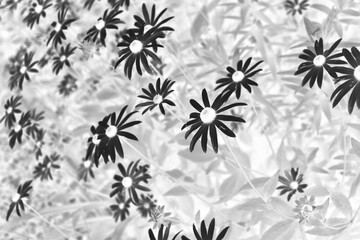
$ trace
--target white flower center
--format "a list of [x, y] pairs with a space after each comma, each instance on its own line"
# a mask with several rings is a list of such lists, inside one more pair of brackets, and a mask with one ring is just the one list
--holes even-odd
[[294, 8], [294, 10], [298, 11], [299, 9], [300, 11], [300, 6], [299, 5], [295, 5]]
[[11, 107], [9, 107], [6, 111], [7, 114], [11, 114], [13, 112], [13, 108]]
[[14, 128], [14, 131], [17, 132], [18, 132], [22, 129], [21, 125], [17, 124]]
[[100, 139], [98, 139], [98, 134], [95, 134], [92, 139], [92, 143], [96, 145], [98, 145], [100, 143]]
[[35, 8], [35, 12], [38, 14], [40, 14], [43, 10], [43, 6], [41, 5], [37, 5]]
[[326, 58], [322, 55], [318, 55], [314, 58], [313, 63], [314, 65], [318, 67], [323, 66], [326, 60]]
[[292, 183], [291, 181], [290, 187], [294, 190], [296, 190], [297, 189], [299, 185], [298, 182], [294, 181]]
[[12, 200], [14, 202], [20, 201], [19, 200], [21, 196], [20, 195], [20, 194], [17, 193], [13, 195]]
[[92, 161], [88, 160], [84, 162], [83, 163], [83, 164], [85, 168], [89, 168], [91, 166], [91, 162]]
[[243, 80], [245, 76], [243, 72], [241, 71], [238, 71], [234, 72], [232, 76], [232, 80], [235, 82], [239, 82]]
[[122, 210], [125, 208], [125, 204], [124, 203], [120, 203], [119, 205], [119, 209]]
[[102, 19], [98, 20], [98, 21], [95, 27], [96, 27], [97, 30], [100, 30], [104, 28], [105, 26], [105, 21], [104, 21]]
[[107, 137], [112, 138], [116, 136], [117, 134], [117, 127], [113, 125], [110, 125], [106, 130], [106, 135]]
[[313, 206], [312, 206], [308, 204], [307, 204], [303, 206], [301, 212], [304, 213], [308, 213], [313, 212]]
[[122, 185], [126, 188], [127, 188], [131, 187], [133, 182], [131, 178], [129, 177], [125, 177], [122, 181]]
[[356, 79], [356, 80], [360, 81], [360, 66], [357, 66], [354, 70], [354, 76]]
[[47, 168], [51, 168], [52, 164], [50, 161], [47, 165]]
[[27, 72], [27, 67], [23, 66], [20, 68], [20, 73], [23, 74], [25, 74], [26, 70]]
[[151, 29], [152, 27], [153, 29], [153, 26], [149, 24], [148, 24], [144, 26], [144, 33], [145, 33]]
[[68, 58], [64, 55], [63, 54], [60, 58], [60, 61], [63, 62]]
[[157, 95], [153, 98], [153, 102], [156, 104], [160, 104], [163, 100], [163, 97], [161, 95]]
[[40, 148], [42, 145], [41, 141], [37, 141], [36, 144], [37, 148]]
[[200, 114], [200, 118], [203, 123], [207, 124], [213, 122], [216, 117], [216, 111], [213, 109], [209, 107], [207, 107], [203, 109]]
[[131, 52], [134, 53], [138, 53], [143, 49], [143, 45], [141, 41], [137, 40], [133, 40], [135, 41], [132, 41], [129, 47]]
[[55, 31], [58, 32], [61, 30], [62, 25], [57, 23], [56, 24], [54, 28]]
[[150, 208], [150, 204], [147, 202], [146, 203], [145, 202], [143, 206], [145, 209], [149, 209]]

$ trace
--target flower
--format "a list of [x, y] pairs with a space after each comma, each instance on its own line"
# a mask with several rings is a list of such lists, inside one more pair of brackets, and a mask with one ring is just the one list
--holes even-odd
[[208, 151], [207, 150], [207, 138], [208, 132], [210, 133], [211, 141], [213, 149], [217, 154], [218, 150], [218, 145], [217, 132], [216, 127], [225, 134], [230, 137], [235, 137], [235, 133], [225, 125], [222, 121], [232, 121], [245, 123], [245, 120], [240, 117], [233, 116], [220, 114], [224, 111], [232, 108], [238, 106], [245, 106], [247, 103], [234, 103], [224, 107], [221, 107], [226, 100], [222, 95], [218, 95], [211, 106], [209, 100], [208, 95], [206, 89], [203, 89], [202, 94], [202, 99], [205, 107], [201, 106], [198, 102], [193, 99], [190, 100], [190, 104], [199, 112], [194, 112], [190, 114], [190, 119], [192, 119], [182, 126], [182, 130], [187, 127], [191, 126], [189, 130], [185, 133], [185, 140], [194, 130], [199, 129], [194, 136], [191, 141], [189, 149], [191, 153], [193, 151], [196, 143], [201, 136], [201, 145], [204, 152]]
[[8, 9], [12, 11], [16, 10], [18, 5], [21, 1], [22, 0], [6, 0], [5, 7], [6, 7], [10, 8]]
[[59, 169], [60, 167], [60, 165], [54, 163], [60, 158], [60, 155], [53, 153], [50, 157], [46, 155], [43, 159], [43, 161], [38, 163], [38, 164], [33, 172], [34, 176], [34, 179], [38, 178], [39, 176], [41, 181], [45, 179], [46, 180], [50, 179], [53, 180], [52, 174], [51, 173], [51, 169]]
[[[164, 225], [162, 224], [159, 230], [157, 235], [158, 237], [156, 238], [151, 228], [150, 230], [149, 228], [148, 233], [150, 240], [168, 240], [171, 226], [171, 222], [166, 228], [164, 233]], [[174, 240], [175, 240], [180, 233], [182, 231], [180, 231], [171, 239]]]
[[113, 180], [117, 181], [111, 186], [114, 190], [110, 193], [110, 197], [123, 192], [128, 191], [129, 197], [134, 204], [137, 205], [139, 204], [139, 199], [138, 195], [136, 191], [137, 190], [148, 192], [151, 190], [144, 186], [140, 185], [141, 182], [145, 182], [152, 177], [148, 174], [138, 170], [138, 165], [140, 161], [139, 159], [134, 165], [134, 160], [130, 163], [126, 171], [125, 170], [124, 166], [120, 163], [117, 165], [121, 175], [115, 175]]
[[[193, 224], [193, 229], [194, 235], [195, 235], [197, 240], [213, 240], [214, 236], [215, 224], [215, 218], [213, 218], [210, 223], [208, 229], [206, 229], [205, 221], [204, 219], [201, 223], [201, 231], [198, 231], [196, 228], [195, 224]], [[216, 240], [223, 240], [229, 228], [229, 226], [228, 226], [221, 231], [216, 238]], [[183, 235], [181, 239], [184, 240], [190, 240], [190, 239]]]
[[302, 86], [306, 85], [310, 79], [310, 88], [312, 88], [315, 83], [316, 78], [317, 82], [319, 88], [321, 88], [323, 79], [324, 68], [332, 78], [338, 78], [334, 68], [330, 67], [329, 64], [345, 64], [346, 62], [336, 59], [344, 55], [341, 53], [339, 53], [331, 55], [331, 54], [339, 44], [342, 39], [337, 40], [330, 48], [324, 52], [323, 45], [323, 39], [321, 38], [318, 40], [316, 40], [314, 46], [315, 52], [308, 49], [304, 49], [303, 52], [305, 54], [300, 54], [299, 58], [306, 61], [302, 63], [298, 66], [298, 70], [294, 73], [297, 75], [308, 71], [308, 72], [303, 79]]
[[37, 136], [36, 136], [39, 131], [40, 131], [38, 122], [44, 119], [44, 118], [43, 114], [46, 112], [42, 111], [38, 113], [37, 114], [36, 109], [33, 109], [30, 113], [30, 118], [31, 124], [27, 127], [26, 131], [27, 135], [31, 136], [34, 139], [36, 139]]
[[86, 182], [89, 174], [94, 180], [95, 176], [92, 169], [93, 163], [91, 160], [87, 160], [83, 159], [82, 164], [81, 163], [77, 171], [77, 176], [79, 180], [84, 180]]
[[[166, 26], [161, 26], [166, 23], [174, 17], [169, 17], [161, 21], [159, 20], [162, 16], [167, 10], [166, 8], [162, 10], [159, 14], [160, 15], [156, 15], [156, 8], [155, 4], [153, 4], [151, 12], [147, 10], [147, 6], [143, 3], [142, 8], [143, 18], [139, 17], [138, 15], [134, 15], [135, 21], [136, 19], [135, 25], [138, 29], [142, 29], [146, 33], [149, 29], [154, 28], [154, 32], [161, 32], [161, 34], [158, 38], [164, 38], [165, 36], [164, 32], [167, 31], [174, 31], [174, 29], [170, 27]], [[157, 52], [157, 45], [156, 38], [152, 43], [154, 52]]]
[[63, 95], [64, 96], [68, 96], [77, 89], [77, 87], [76, 83], [77, 79], [72, 76], [71, 74], [66, 74], [64, 78], [60, 83], [58, 86], [59, 93]]
[[156, 200], [153, 200], [153, 195], [150, 195], [152, 194], [146, 196], [142, 194], [141, 194], [139, 202], [137, 209], [140, 213], [143, 218], [147, 218], [156, 207]]
[[234, 92], [236, 93], [236, 98], [239, 99], [241, 94], [241, 87], [244, 87], [251, 94], [251, 85], [258, 86], [258, 84], [249, 78], [263, 70], [259, 69], [255, 70], [256, 67], [264, 61], [258, 62], [249, 68], [252, 58], [250, 57], [245, 61], [244, 66], [242, 60], [238, 61], [237, 66], [237, 70], [236, 70], [229, 66], [227, 69], [228, 73], [226, 78], [217, 79], [216, 83], [219, 85], [214, 90], [227, 86], [221, 93], [224, 94], [228, 97]]
[[[148, 56], [158, 64], [161, 64], [161, 60], [159, 58], [155, 53], [148, 49], [154, 47], [153, 41], [160, 37], [162, 33], [160, 32], [155, 32], [156, 28], [150, 28], [145, 34], [143, 28], [138, 31], [134, 31], [133, 29], [128, 29], [122, 37], [123, 40], [116, 46], [123, 48], [118, 52], [119, 60], [115, 63], [114, 68], [116, 69], [120, 63], [126, 59], [124, 67], [124, 71], [126, 75], [131, 80], [133, 66], [136, 64], [136, 69], [139, 75], [142, 75], [141, 65], [140, 62], [141, 62], [146, 71], [150, 74], [152, 74], [152, 71], [149, 65], [147, 58]], [[158, 44], [157, 47], [164, 47]]]
[[[103, 150], [110, 156], [112, 161], [115, 162], [116, 158], [115, 149], [121, 158], [124, 158], [124, 154], [121, 142], [120, 141], [120, 137], [124, 137], [133, 140], [138, 141], [137, 137], [131, 133], [123, 130], [141, 123], [141, 121], [136, 121], [126, 122], [131, 116], [138, 111], [133, 111], [128, 114], [123, 118], [125, 112], [128, 106], [126, 105], [120, 112], [117, 118], [115, 112], [107, 116], [101, 121], [99, 122], [99, 126], [96, 130], [96, 134], [98, 134], [98, 138], [101, 139], [99, 146], [100, 154]], [[110, 119], [110, 124], [107, 123]]]
[[31, 190], [32, 186], [31, 187], [32, 180], [28, 180], [30, 181], [26, 181], [23, 185], [20, 184], [17, 189], [17, 193], [12, 197], [12, 201], [7, 212], [6, 219], [6, 221], [8, 221], [11, 214], [14, 209], [15, 208], [18, 216], [21, 217], [20, 208], [24, 211], [25, 211], [24, 206], [24, 201], [29, 197], [29, 193], [27, 193]]
[[113, 215], [115, 221], [116, 223], [119, 219], [120, 217], [121, 221], [124, 221], [129, 214], [130, 203], [130, 199], [126, 200], [124, 196], [122, 194], [118, 194], [116, 198], [116, 200], [117, 204], [113, 205], [110, 206], [110, 209], [114, 212]]
[[71, 2], [68, 0], [56, 0], [55, 5], [54, 3], [54, 8], [58, 11], [63, 10], [61, 9], [66, 9], [72, 7], [72, 2]]
[[170, 90], [172, 86], [175, 82], [168, 79], [166, 79], [161, 85], [161, 81], [158, 77], [156, 84], [156, 89], [152, 83], [149, 83], [148, 88], [149, 89], [142, 88], [142, 91], [146, 94], [144, 95], [140, 95], [137, 97], [142, 98], [147, 100], [149, 101], [145, 102], [139, 104], [135, 106], [136, 108], [141, 107], [146, 107], [144, 111], [141, 113], [143, 114], [149, 110], [151, 111], [153, 109], [157, 106], [159, 106], [161, 113], [165, 115], [165, 111], [163, 105], [163, 104], [167, 104], [175, 107], [175, 103], [172, 101], [165, 98], [171, 93], [175, 90]]
[[108, 13], [108, 9], [103, 13], [103, 17], [101, 17], [97, 20], [97, 24], [88, 30], [85, 37], [84, 41], [89, 41], [91, 38], [93, 42], [95, 42], [100, 32], [100, 42], [104, 45], [102, 46], [106, 46], [105, 41], [106, 35], [106, 29], [118, 29], [117, 24], [123, 23], [125, 23], [118, 18], [114, 18], [118, 15], [123, 12], [115, 9], [111, 10], [109, 14]]
[[31, 117], [30, 111], [27, 112], [22, 114], [18, 123], [14, 125], [12, 129], [9, 134], [9, 144], [10, 148], [13, 148], [17, 140], [20, 145], [22, 143], [22, 139], [23, 130], [31, 124], [30, 119], [30, 115]]
[[129, 9], [130, 4], [130, 0], [109, 0], [107, 1], [111, 4], [112, 8], [117, 9], [120, 7], [125, 6], [127, 10], [128, 7]]
[[291, 171], [291, 176], [289, 172], [290, 171], [285, 171], [286, 178], [282, 176], [279, 176], [279, 180], [283, 185], [280, 186], [275, 189], [282, 189], [280, 193], [280, 195], [282, 195], [288, 192], [289, 192], [287, 199], [289, 202], [291, 198], [297, 191], [302, 193], [305, 188], [309, 185], [305, 184], [301, 184], [303, 180], [303, 174], [298, 175], [298, 172], [299, 168], [295, 169], [291, 167], [290, 173]]
[[51, 6], [51, 0], [37, 0], [37, 3], [33, 3], [31, 9], [30, 7], [28, 15], [23, 19], [23, 21], [28, 23], [27, 24], [31, 30], [35, 23], [38, 24], [41, 16], [45, 18], [46, 17], [46, 13], [45, 10]]
[[60, 53], [59, 56], [54, 57], [53, 60], [54, 60], [53, 67], [53, 72], [57, 75], [63, 67], [65, 65], [69, 67], [70, 67], [70, 63], [68, 59], [75, 51], [77, 47], [75, 47], [71, 48], [70, 42], [64, 49], [63, 45], [60, 49]]
[[66, 40], [66, 37], [64, 33], [64, 30], [67, 30], [70, 24], [77, 20], [76, 18], [72, 18], [65, 20], [66, 15], [68, 11], [68, 9], [62, 8], [58, 13], [58, 22], [56, 22], [54, 21], [51, 25], [54, 29], [51, 33], [46, 45], [48, 45], [52, 39], [53, 41], [53, 45], [56, 49], [57, 48], [57, 44], [62, 44], [62, 40]]
[[164, 212], [164, 210], [165, 206], [158, 206], [152, 210], [150, 214], [151, 220], [150, 218], [149, 222], [154, 222], [154, 224], [153, 228], [155, 229], [159, 226], [164, 225], [167, 227], [169, 226], [171, 222], [168, 218], [168, 217], [172, 214], [168, 212]]
[[311, 218], [314, 213], [315, 208], [315, 201], [314, 196], [311, 196], [308, 200], [308, 198], [306, 195], [298, 200], [295, 200], [296, 206], [293, 210], [297, 213], [296, 218], [300, 219], [300, 223], [305, 220], [308, 221], [310, 217]]
[[299, 1], [300, 0], [286, 0], [284, 5], [287, 12], [287, 14], [292, 14], [293, 16], [297, 13], [302, 14], [302, 11], [305, 11], [308, 7], [309, 6], [308, 1], [310, 0], [301, 0], [300, 4]]
[[335, 84], [344, 81], [340, 86], [338, 86], [332, 94], [330, 100], [334, 100], [333, 103], [333, 109], [337, 105], [344, 96], [353, 88], [353, 90], [349, 98], [348, 105], [348, 111], [350, 115], [354, 108], [356, 102], [358, 108], [360, 108], [360, 83], [359, 85], [360, 79], [360, 52], [356, 47], [352, 47], [350, 51], [344, 48], [342, 52], [346, 59], [349, 64], [352, 68], [346, 67], [334, 67], [334, 70], [339, 73], [344, 74], [339, 77], [334, 79]]
[[99, 139], [99, 135], [96, 133], [100, 130], [98, 130], [93, 126], [92, 125], [90, 129], [93, 135], [93, 136], [88, 138], [88, 146], [85, 159], [88, 160], [92, 159], [94, 162], [96, 167], [98, 167], [99, 163], [99, 158], [102, 156], [104, 160], [105, 164], [107, 164], [109, 160], [108, 159], [108, 154], [103, 150], [101, 151], [99, 147], [99, 146], [101, 139]]
[[42, 146], [44, 145], [44, 141], [45, 131], [42, 129], [40, 129], [40, 130], [36, 132], [36, 135], [35, 140], [34, 138], [36, 145], [35, 143], [34, 149], [36, 160], [38, 160], [42, 155]]
[[39, 71], [33, 66], [38, 63], [38, 61], [32, 62], [33, 56], [34, 56], [34, 52], [27, 53], [26, 51], [22, 64], [18, 66], [17, 65], [16, 71], [10, 78], [9, 82], [9, 86], [11, 90], [15, 87], [18, 86], [21, 91], [24, 79], [30, 81], [29, 72], [36, 73]]
[[20, 99], [21, 101], [22, 96], [16, 96], [14, 99], [14, 96], [11, 96], [11, 98], [7, 100], [4, 106], [5, 110], [5, 115], [0, 119], [0, 123], [5, 120], [5, 126], [6, 126], [10, 129], [13, 127], [16, 122], [16, 119], [15, 114], [17, 114], [21, 113], [21, 110], [17, 108], [21, 105]]

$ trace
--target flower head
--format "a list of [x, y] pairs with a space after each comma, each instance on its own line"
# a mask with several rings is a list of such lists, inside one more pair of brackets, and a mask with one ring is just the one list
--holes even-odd
[[[205, 224], [205, 220], [204, 219], [201, 223], [201, 231], [198, 231], [196, 228], [195, 224], [193, 224], [193, 229], [194, 235], [195, 235], [197, 240], [212, 240], [214, 239], [215, 223], [215, 218], [213, 218], [210, 223], [208, 229], [207, 228]], [[226, 234], [229, 229], [229, 227], [226, 227], [220, 232], [216, 238], [216, 240], [220, 240], [224, 239]], [[190, 240], [190, 239], [183, 235], [182, 238], [182, 240]]]
[[21, 113], [21, 110], [17, 108], [21, 105], [20, 99], [21, 101], [22, 96], [16, 96], [14, 99], [14, 96], [11, 96], [11, 98], [7, 100], [4, 106], [5, 110], [5, 114], [0, 120], [0, 124], [4, 119], [5, 121], [4, 125], [10, 129], [13, 127], [16, 122], [16, 118], [15, 114], [17, 114]]
[[116, 201], [117, 204], [111, 205], [110, 208], [113, 212], [113, 216], [116, 223], [119, 219], [122, 221], [124, 221], [130, 213], [129, 214], [130, 203], [130, 199], [126, 200], [124, 196], [121, 194], [117, 194]]
[[40, 18], [41, 16], [45, 18], [46, 17], [46, 13], [45, 10], [51, 6], [51, 0], [37, 0], [37, 3], [33, 3], [31, 8], [29, 10], [28, 15], [22, 20], [27, 23], [31, 30], [35, 23], [38, 24], [39, 24]]
[[[157, 238], [155, 236], [151, 228], [150, 230], [149, 228], [148, 233], [150, 240], [168, 240], [170, 232], [171, 224], [171, 222], [165, 229], [165, 233], [164, 231], [164, 227], [163, 223], [158, 231]], [[174, 240], [175, 240], [180, 233], [181, 231], [174, 235], [175, 236], [171, 239]]]
[[10, 78], [9, 82], [9, 86], [11, 90], [15, 87], [18, 86], [21, 91], [24, 79], [28, 81], [30, 81], [29, 73], [36, 73], [39, 71], [33, 66], [38, 63], [38, 61], [32, 62], [33, 56], [34, 56], [34, 52], [27, 53], [26, 51], [22, 63], [16, 67], [16, 71], [14, 72]]
[[18, 123], [14, 125], [12, 129], [9, 134], [9, 144], [10, 148], [13, 148], [16, 142], [17, 141], [20, 145], [22, 142], [22, 138], [23, 130], [31, 124], [30, 118], [31, 114], [29, 110], [28, 112], [22, 114]]
[[168, 217], [172, 214], [168, 212], [164, 212], [164, 210], [165, 206], [158, 206], [152, 210], [150, 214], [151, 220], [150, 218], [149, 222], [154, 222], [154, 226], [152, 227], [155, 229], [159, 226], [164, 225], [167, 227], [169, 226], [171, 222]]
[[287, 14], [290, 14], [294, 16], [297, 12], [298, 13], [301, 15], [303, 11], [307, 10], [307, 9], [309, 5], [308, 0], [300, 0], [300, 3], [299, 0], [286, 0], [284, 5], [286, 10]]
[[6, 219], [6, 221], [8, 221], [11, 214], [14, 209], [15, 208], [18, 216], [21, 217], [20, 209], [24, 211], [24, 201], [30, 196], [28, 192], [32, 189], [31, 182], [32, 184], [32, 180], [28, 180], [30, 181], [26, 181], [23, 185], [19, 185], [18, 190], [17, 188], [17, 193], [12, 197], [12, 201], [7, 212]]
[[59, 169], [60, 167], [61, 166], [55, 163], [55, 162], [59, 160], [60, 156], [59, 154], [53, 153], [50, 157], [46, 155], [43, 160], [43, 161], [38, 163], [38, 164], [33, 172], [34, 176], [34, 179], [38, 178], [39, 176], [41, 181], [50, 179], [53, 180], [51, 169]]
[[53, 58], [54, 61], [53, 66], [53, 72], [57, 75], [64, 66], [65, 64], [68, 68], [69, 67], [71, 66], [69, 61], [68, 58], [72, 55], [73, 55], [77, 47], [71, 47], [70, 42], [64, 49], [63, 45], [60, 49], [60, 51], [59, 55]]
[[276, 188], [281, 190], [280, 195], [282, 195], [288, 192], [289, 192], [287, 199], [289, 202], [291, 198], [297, 191], [302, 193], [304, 188], [305, 189], [308, 185], [306, 184], [302, 184], [303, 178], [303, 174], [298, 174], [299, 169], [297, 168], [298, 169], [291, 168], [290, 173], [287, 171], [285, 171], [286, 178], [282, 176], [279, 176], [279, 181], [284, 185], [282, 185]]
[[79, 180], [84, 180], [86, 182], [89, 174], [94, 180], [95, 176], [94, 173], [92, 169], [93, 165], [93, 161], [89, 160], [86, 160], [84, 158], [78, 169], [78, 171], [77, 176]]
[[153, 200], [153, 195], [146, 195], [141, 194], [139, 202], [137, 209], [140, 213], [143, 218], [147, 218], [156, 207], [156, 200]]

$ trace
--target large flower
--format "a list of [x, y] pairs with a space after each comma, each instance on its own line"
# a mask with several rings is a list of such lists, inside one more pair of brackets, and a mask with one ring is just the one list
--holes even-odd
[[302, 193], [305, 188], [309, 185], [305, 184], [301, 184], [303, 180], [303, 174], [298, 174], [299, 169], [297, 168], [298, 169], [291, 168], [290, 173], [287, 171], [285, 171], [286, 178], [282, 176], [279, 176], [279, 181], [284, 185], [282, 185], [276, 188], [281, 190], [280, 195], [282, 195], [288, 192], [289, 192], [287, 199], [289, 202], [291, 198], [297, 191]]
[[297, 13], [302, 14], [302, 12], [306, 10], [308, 8], [309, 4], [308, 1], [310, 0], [300, 0], [300, 2], [299, 4], [299, 0], [286, 0], [284, 5], [286, 10], [287, 14], [290, 14], [294, 16]]
[[225, 103], [226, 99], [220, 93], [217, 97], [211, 106], [206, 89], [203, 89], [202, 94], [202, 98], [204, 105], [204, 107], [199, 104], [198, 102], [193, 99], [190, 100], [190, 104], [199, 112], [194, 112], [190, 114], [190, 118], [192, 119], [182, 126], [182, 130], [187, 127], [191, 126], [189, 130], [185, 133], [185, 140], [194, 130], [199, 129], [194, 136], [191, 141], [189, 151], [193, 151], [196, 143], [201, 136], [201, 145], [204, 152], [206, 152], [207, 148], [207, 138], [208, 132], [210, 133], [211, 141], [213, 149], [217, 154], [218, 150], [217, 128], [226, 135], [230, 137], [235, 137], [235, 133], [225, 125], [222, 121], [245, 122], [245, 120], [240, 117], [233, 116], [229, 115], [225, 115], [221, 114], [223, 112], [237, 106], [245, 106], [247, 103], [234, 103], [224, 107], [220, 107]]
[[342, 53], [339, 53], [331, 55], [334, 50], [338, 46], [342, 39], [337, 40], [328, 50], [324, 51], [323, 44], [323, 39], [321, 38], [315, 41], [315, 45], [314, 46], [315, 52], [308, 49], [304, 49], [303, 52], [305, 54], [300, 54], [299, 58], [306, 61], [302, 63], [298, 66], [298, 70], [295, 73], [295, 75], [302, 74], [300, 73], [308, 72], [303, 79], [302, 86], [306, 85], [310, 79], [310, 88], [312, 88], [315, 83], [315, 80], [317, 80], [318, 87], [321, 88], [323, 80], [324, 68], [332, 78], [338, 78], [334, 68], [330, 67], [329, 64], [344, 64], [347, 62], [337, 59], [343, 55]]
[[[208, 230], [206, 227], [204, 219], [201, 223], [201, 227], [200, 231], [197, 230], [195, 224], [193, 224], [193, 231], [195, 236], [197, 240], [213, 240], [214, 236], [215, 224], [215, 218], [213, 218], [209, 225]], [[224, 239], [225, 236], [229, 228], [230, 227], [226, 227], [217, 235], [216, 240], [220, 240]], [[190, 239], [183, 235], [181, 238], [183, 240], [190, 240]]]
[[17, 108], [21, 105], [20, 99], [21, 101], [22, 96], [16, 96], [15, 99], [13, 95], [11, 98], [7, 100], [4, 106], [5, 110], [5, 114], [0, 120], [0, 124], [4, 119], [5, 121], [4, 125], [10, 129], [11, 129], [16, 122], [16, 119], [15, 114], [17, 114], [21, 113], [21, 110]]
[[236, 70], [229, 66], [227, 69], [228, 73], [226, 78], [217, 79], [216, 83], [219, 85], [214, 90], [227, 86], [222, 92], [227, 98], [234, 92], [236, 93], [236, 98], [239, 99], [241, 94], [241, 88], [244, 87], [251, 94], [251, 85], [258, 86], [258, 84], [251, 79], [249, 79], [262, 70], [263, 69], [256, 69], [257, 66], [263, 62], [263, 61], [256, 62], [251, 68], [250, 65], [252, 58], [250, 57], [245, 61], [244, 66], [241, 59], [237, 64], [237, 70]]
[[333, 107], [335, 107], [346, 94], [353, 88], [353, 90], [349, 98], [348, 105], [348, 111], [351, 115], [356, 102], [358, 108], [360, 108], [360, 52], [356, 47], [352, 47], [351, 52], [345, 48], [342, 50], [343, 54], [348, 62], [352, 68], [346, 67], [334, 67], [334, 70], [339, 73], [344, 75], [334, 79], [335, 83], [338, 83], [344, 81], [340, 86], [338, 86], [331, 96], [331, 100], [333, 100]]
[[16, 71], [17, 72], [14, 72], [10, 78], [9, 82], [9, 86], [11, 90], [15, 87], [18, 86], [21, 91], [24, 79], [28, 81], [30, 81], [29, 73], [36, 73], [39, 71], [33, 66], [39, 62], [37, 61], [32, 62], [33, 56], [34, 56], [34, 52], [27, 53], [27, 51], [24, 56], [24, 57], [22, 65], [17, 66]]
[[12, 201], [7, 212], [6, 219], [6, 221], [8, 221], [11, 214], [14, 209], [15, 208], [18, 216], [21, 217], [20, 208], [24, 211], [24, 201], [30, 196], [28, 192], [31, 190], [32, 186], [31, 187], [32, 180], [28, 180], [30, 181], [26, 181], [23, 185], [19, 185], [18, 190], [17, 188], [17, 193], [12, 197]]
[[46, 17], [46, 13], [45, 10], [51, 6], [51, 0], [37, 0], [37, 3], [33, 3], [31, 9], [30, 7], [28, 15], [22, 20], [27, 23], [28, 27], [29, 26], [31, 30], [35, 23], [38, 24], [41, 16], [45, 18]]

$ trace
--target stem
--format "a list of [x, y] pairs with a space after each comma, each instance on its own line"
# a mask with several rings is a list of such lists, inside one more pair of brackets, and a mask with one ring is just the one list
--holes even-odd
[[347, 149], [346, 138], [346, 134], [344, 125], [342, 125], [343, 130], [344, 128], [344, 134], [343, 132], [344, 136], [343, 138], [344, 142], [344, 160], [343, 175], [341, 182], [341, 185], [342, 187], [345, 180], [347, 168], [346, 163], [347, 165]]

